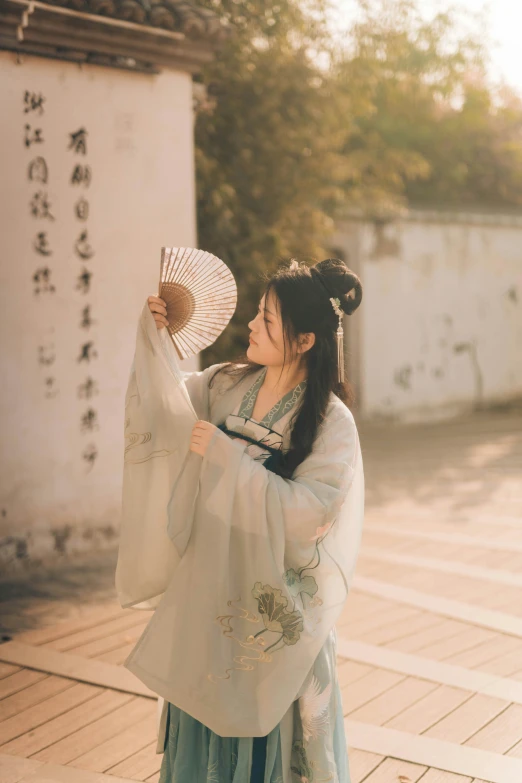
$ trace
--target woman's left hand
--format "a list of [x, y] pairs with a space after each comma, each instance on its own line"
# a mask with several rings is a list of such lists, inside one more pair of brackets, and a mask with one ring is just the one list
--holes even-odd
[[217, 427], [209, 422], [202, 420], [198, 420], [194, 425], [192, 432], [190, 447], [190, 450], [202, 456], [205, 456], [206, 451], [212, 437]]

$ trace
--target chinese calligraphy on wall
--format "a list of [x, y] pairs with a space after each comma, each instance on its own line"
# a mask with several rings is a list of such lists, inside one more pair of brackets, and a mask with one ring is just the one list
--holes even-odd
[[[68, 142], [64, 153], [71, 156], [72, 165], [69, 184], [73, 202], [72, 218], [75, 222], [75, 237], [71, 250], [75, 257], [75, 284], [73, 294], [81, 299], [77, 326], [80, 331], [76, 362], [83, 376], [77, 387], [77, 398], [86, 401], [78, 425], [87, 440], [80, 456], [89, 472], [93, 467], [99, 454], [93, 435], [99, 430], [98, 414], [92, 400], [100, 392], [91, 367], [99, 355], [94, 341], [90, 336], [90, 331], [95, 323], [92, 312], [92, 303], [87, 299], [91, 293], [93, 274], [91, 261], [96, 255], [89, 238], [88, 223], [90, 208], [87, 192], [92, 180], [92, 172], [88, 160], [88, 132], [83, 126], [68, 133]], [[45, 130], [46, 98], [40, 93], [25, 90], [23, 97], [23, 111], [25, 116], [24, 137], [23, 142], [29, 154], [27, 177], [31, 187], [29, 206], [30, 214], [34, 221], [35, 231], [32, 241], [32, 249], [36, 258], [36, 267], [32, 273], [33, 295], [36, 300], [54, 296], [57, 291], [52, 269], [53, 251], [53, 234], [66, 228], [68, 217], [65, 216], [66, 225], [62, 227], [50, 199], [50, 168], [45, 156], [46, 135]], [[53, 367], [56, 360], [55, 343], [38, 344], [37, 360], [44, 372], [44, 394], [48, 400], [61, 394]]]

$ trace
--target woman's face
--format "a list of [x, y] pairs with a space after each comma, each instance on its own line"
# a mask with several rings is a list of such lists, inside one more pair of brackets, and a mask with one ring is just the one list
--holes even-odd
[[[267, 303], [265, 295], [261, 299], [257, 314], [247, 325], [251, 331], [250, 341], [247, 351], [247, 357], [258, 364], [268, 366], [272, 365], [281, 366], [284, 362], [284, 349], [282, 324], [280, 316], [277, 297], [271, 290]], [[263, 317], [266, 316], [266, 324]]]
[[[261, 300], [256, 317], [247, 324], [251, 331], [250, 342], [246, 353], [250, 360], [264, 366], [284, 366], [284, 350], [283, 329], [279, 304], [276, 294], [271, 289], [267, 303], [265, 294]], [[293, 345], [287, 345], [287, 366], [292, 364], [292, 350], [296, 352], [294, 361], [299, 364], [303, 358], [302, 354], [314, 345], [315, 336], [312, 332], [298, 335], [298, 341]]]

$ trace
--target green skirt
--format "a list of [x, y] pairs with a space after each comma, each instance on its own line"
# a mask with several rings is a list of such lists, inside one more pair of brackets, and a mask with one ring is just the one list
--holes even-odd
[[265, 737], [221, 737], [191, 716], [172, 704], [168, 703], [166, 735], [166, 744], [161, 767], [159, 783], [266, 783], [283, 783], [279, 724]]
[[[160, 774], [159, 783], [283, 783], [282, 750], [279, 724], [265, 737], [222, 737], [173, 704], [168, 703], [165, 747]], [[340, 688], [337, 682], [336, 689], [339, 708], [336, 713], [333, 742], [337, 777], [332, 777], [332, 783], [350, 783], [350, 777]], [[302, 760], [298, 752], [292, 752], [291, 767], [291, 780], [300, 783], [308, 771], [301, 766]]]

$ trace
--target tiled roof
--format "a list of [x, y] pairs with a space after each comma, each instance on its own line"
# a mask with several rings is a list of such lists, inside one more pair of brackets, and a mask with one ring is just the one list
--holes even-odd
[[217, 42], [228, 36], [228, 30], [223, 24], [221, 20], [214, 12], [199, 7], [185, 0], [43, 0], [50, 5], [59, 6], [89, 14], [99, 15], [182, 33], [192, 39], [209, 39]]

